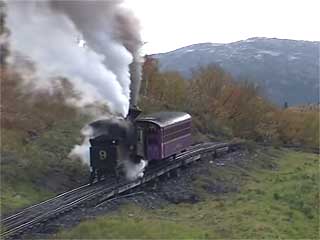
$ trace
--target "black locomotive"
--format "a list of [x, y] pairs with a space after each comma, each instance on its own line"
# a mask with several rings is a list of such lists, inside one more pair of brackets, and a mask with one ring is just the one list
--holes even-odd
[[90, 141], [90, 160], [91, 168], [90, 183], [92, 183], [96, 177], [99, 182], [102, 177], [115, 176], [118, 180], [124, 173], [124, 167], [125, 161], [129, 161], [133, 164], [141, 164], [141, 161], [155, 162], [174, 157], [178, 153], [184, 150], [191, 145], [191, 115], [181, 112], [160, 112], [146, 115], [139, 117], [141, 111], [135, 107], [129, 110], [128, 118], [124, 119], [113, 119], [96, 121], [90, 124], [94, 132], [93, 137]]

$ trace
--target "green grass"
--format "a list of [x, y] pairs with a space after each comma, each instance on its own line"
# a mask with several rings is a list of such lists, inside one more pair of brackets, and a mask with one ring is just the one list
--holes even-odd
[[[1, 214], [8, 214], [17, 209], [22, 208], [46, 199], [56, 194], [56, 189], [63, 189], [57, 184], [64, 184], [68, 189], [68, 184], [74, 179], [85, 178], [85, 168], [81, 166], [80, 161], [73, 161], [67, 158], [68, 155], [73, 146], [80, 140], [80, 130], [83, 125], [84, 120], [78, 120], [76, 121], [63, 121], [59, 122], [39, 135], [33, 140], [27, 139], [23, 132], [11, 129], [2, 129], [1, 135], [3, 140], [1, 150]], [[60, 175], [62, 180], [59, 182], [55, 183]], [[62, 182], [65, 178], [66, 182]]]
[[[142, 209], [134, 205], [125, 206], [118, 212], [113, 213], [95, 220], [85, 221], [70, 231], [64, 231], [53, 237], [58, 238], [78, 239], [113, 238], [130, 239], [134, 238], [151, 239], [233, 239], [237, 238], [248, 239], [259, 239], [263, 238], [276, 239], [317, 239], [319, 232], [319, 160], [317, 155], [283, 150], [270, 150], [266, 153], [260, 153], [254, 157], [246, 168], [229, 168], [212, 170], [213, 175], [211, 181], [226, 181], [242, 182], [240, 193], [234, 193], [215, 195], [204, 194], [202, 182], [208, 183], [211, 179], [196, 179], [195, 185], [202, 193], [203, 201], [196, 204], [189, 204], [169, 205], [163, 209], [151, 210]], [[276, 170], [270, 169], [270, 165], [277, 166]]]
[[78, 227], [70, 232], [61, 234], [58, 238], [69, 239], [102, 239], [150, 239], [154, 238], [163, 239], [184, 239], [188, 238], [197, 239], [202, 239], [206, 238], [206, 230], [200, 226], [195, 226], [191, 223], [186, 224], [182, 224], [174, 218], [169, 217], [163, 218], [163, 216], [158, 216], [149, 211], [144, 211], [143, 209], [132, 206], [125, 206], [121, 211], [107, 218], [100, 218], [94, 221], [90, 221], [82, 224]]
[[15, 210], [23, 207], [28, 206], [41, 201], [48, 198], [53, 197], [53, 193], [37, 187], [33, 184], [27, 182], [25, 183], [20, 183], [14, 186], [14, 188], [13, 189], [10, 185], [9, 187], [3, 186], [1, 192], [1, 205], [3, 212], [1, 213], [9, 213]]

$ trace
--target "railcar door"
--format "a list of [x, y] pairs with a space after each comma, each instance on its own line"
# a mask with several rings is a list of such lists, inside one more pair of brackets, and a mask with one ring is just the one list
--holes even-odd
[[155, 126], [153, 125], [148, 128], [148, 133], [146, 137], [147, 148], [147, 152], [148, 160], [160, 159], [161, 158], [160, 153], [160, 148], [159, 150], [160, 142], [160, 132], [158, 128]]
[[137, 155], [143, 158], [144, 159], [146, 159], [145, 148], [145, 144], [144, 133], [143, 128], [139, 127], [137, 127]]

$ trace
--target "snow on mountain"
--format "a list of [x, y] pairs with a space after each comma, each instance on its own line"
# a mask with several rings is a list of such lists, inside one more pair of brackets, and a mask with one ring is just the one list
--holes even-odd
[[254, 81], [263, 88], [267, 97], [277, 104], [282, 105], [286, 100], [290, 105], [314, 103], [319, 101], [319, 60], [320, 42], [316, 42], [269, 38], [249, 38], [249, 39], [226, 44], [206, 43], [195, 44], [166, 53], [156, 54], [152, 56], [159, 60], [161, 71], [177, 71], [189, 79], [191, 75], [192, 70], [211, 64], [217, 64], [233, 75], [237, 78], [245, 78]]

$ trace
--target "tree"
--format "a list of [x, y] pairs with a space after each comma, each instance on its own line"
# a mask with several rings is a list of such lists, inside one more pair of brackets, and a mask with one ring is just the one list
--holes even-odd
[[0, 0], [0, 41], [1, 39], [0, 46], [0, 67], [1, 75], [4, 67], [5, 67], [5, 61], [7, 57], [9, 54], [9, 50], [8, 43], [7, 39], [9, 34], [9, 30], [6, 26], [6, 6], [5, 2]]

